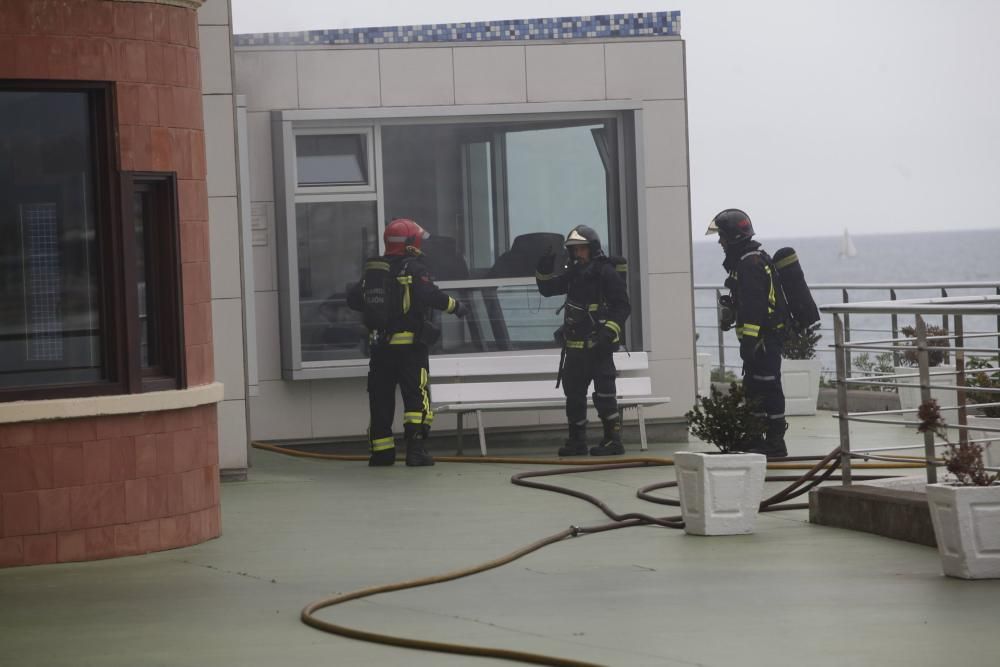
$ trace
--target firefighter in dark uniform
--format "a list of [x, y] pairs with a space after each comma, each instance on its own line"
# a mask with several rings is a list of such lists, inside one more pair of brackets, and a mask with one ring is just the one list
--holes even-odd
[[367, 260], [363, 280], [348, 291], [348, 307], [362, 312], [369, 331], [370, 362], [367, 387], [370, 412], [369, 437], [371, 452], [369, 466], [390, 466], [395, 462], [396, 454], [393, 426], [395, 407], [395, 391], [398, 384], [404, 405], [404, 438], [406, 446], [406, 466], [429, 466], [435, 464], [422, 443], [428, 434], [433, 418], [428, 392], [428, 345], [434, 343], [439, 332], [428, 320], [429, 308], [437, 309], [463, 317], [466, 313], [465, 306], [444, 293], [434, 284], [421, 258], [421, 241], [429, 235], [415, 221], [399, 218], [388, 224], [384, 232], [385, 256]]
[[589, 453], [595, 456], [624, 454], [620, 433], [620, 418], [616, 395], [616, 370], [612, 353], [623, 343], [623, 327], [630, 313], [630, 306], [624, 278], [620, 276], [615, 263], [604, 254], [598, 234], [589, 227], [580, 224], [568, 233], [565, 243], [571, 263], [565, 272], [555, 274], [555, 255], [551, 249], [538, 261], [536, 279], [539, 291], [543, 296], [567, 295], [563, 313], [565, 322], [556, 335], [563, 347], [563, 360], [560, 367], [561, 379], [566, 399], [569, 438], [558, 451], [559, 456], [586, 455], [587, 391], [590, 384], [594, 383], [593, 404], [603, 423], [604, 434], [600, 444], [589, 449]]
[[781, 379], [781, 367], [784, 329], [787, 319], [787, 309], [773, 262], [758, 242], [751, 240], [755, 233], [748, 215], [739, 209], [726, 209], [718, 214], [709, 225], [706, 235], [717, 234], [725, 255], [723, 265], [728, 274], [725, 285], [730, 289], [730, 305], [733, 311], [735, 330], [740, 343], [740, 355], [743, 362], [743, 383], [746, 397], [757, 404], [760, 410], [757, 414], [768, 421], [764, 440], [742, 444], [744, 450], [773, 457], [786, 457], [787, 453], [784, 437], [787, 426], [785, 415], [785, 400]]

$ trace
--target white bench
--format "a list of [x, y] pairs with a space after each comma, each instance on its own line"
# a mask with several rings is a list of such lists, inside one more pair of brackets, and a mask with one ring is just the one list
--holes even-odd
[[[476, 415], [480, 449], [483, 456], [487, 454], [483, 411], [516, 411], [566, 408], [562, 386], [556, 389], [555, 380], [559, 362], [559, 354], [524, 354], [468, 357], [437, 357], [430, 360], [430, 377], [439, 381], [430, 386], [430, 395], [433, 408], [437, 413], [455, 413], [457, 420], [457, 443], [459, 454], [462, 450], [464, 415], [472, 413]], [[634, 407], [637, 413], [641, 450], [648, 450], [643, 407], [670, 403], [670, 397], [652, 397], [651, 379], [647, 377], [618, 377], [616, 383], [619, 408]], [[620, 371], [648, 370], [648, 356], [645, 352], [622, 353], [615, 353], [616, 368]], [[489, 381], [463, 382], [467, 377], [496, 378]], [[548, 379], [517, 379], [511, 376], [535, 376], [548, 375]], [[458, 378], [456, 383], [439, 382], [444, 378]]]

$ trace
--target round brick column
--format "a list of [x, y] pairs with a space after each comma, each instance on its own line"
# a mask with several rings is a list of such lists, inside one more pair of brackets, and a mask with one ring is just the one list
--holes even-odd
[[[0, 566], [83, 560], [142, 553], [198, 543], [220, 534], [216, 405], [142, 413], [0, 424]], [[188, 385], [205, 385], [213, 381], [206, 165], [196, 10], [203, 0], [1, 0], [0, 5], [0, 79], [108, 81], [114, 84], [118, 170], [176, 172], [178, 178], [185, 352]]]

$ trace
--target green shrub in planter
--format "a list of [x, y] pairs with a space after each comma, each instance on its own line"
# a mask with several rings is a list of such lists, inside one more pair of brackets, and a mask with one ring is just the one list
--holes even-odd
[[954, 444], [947, 438], [947, 425], [942, 418], [937, 401], [932, 398], [921, 404], [918, 413], [919, 424], [918, 429], [921, 433], [931, 432], [946, 443], [947, 450], [942, 457], [948, 471], [954, 475], [959, 486], [989, 486], [997, 482], [1000, 474], [992, 475], [986, 469], [983, 457], [983, 447], [977, 443], [966, 443]]
[[[879, 353], [873, 360], [869, 353], [865, 352], [857, 355], [853, 360], [854, 367], [861, 372], [866, 378], [879, 381], [881, 377], [890, 376], [895, 373], [893, 354], [889, 352]], [[872, 391], [895, 392], [896, 388], [892, 379], [882, 380], [885, 384], [871, 385], [862, 385], [858, 388]]]
[[818, 326], [802, 329], [794, 330], [785, 338], [782, 354], [783, 358], [791, 360], [807, 360], [815, 358], [816, 354], [816, 348], [818, 341], [823, 337], [818, 331]]
[[693, 409], [684, 415], [689, 423], [690, 432], [699, 439], [714, 445], [723, 453], [740, 452], [749, 443], [759, 442], [763, 438], [767, 425], [765, 419], [752, 413], [758, 411], [753, 403], [748, 403], [741, 385], [733, 382], [726, 394], [711, 386], [709, 396], [699, 398]]
[[[992, 393], [984, 391], [978, 391], [974, 389], [1000, 389], [1000, 359], [989, 360], [978, 357], [971, 357], [966, 364], [966, 383], [968, 388], [966, 394], [968, 404], [980, 404], [1000, 402], [1000, 393]], [[977, 408], [984, 417], [1000, 418], [1000, 405], [991, 407]]]
[[[935, 367], [941, 365], [944, 361], [949, 344], [948, 340], [927, 340], [929, 367]], [[918, 359], [917, 340], [907, 343], [913, 348], [903, 351], [900, 361], [901, 365], [908, 366], [918, 366]], [[948, 330], [929, 324], [926, 328], [926, 336], [929, 338], [937, 336], [948, 336]], [[900, 329], [901, 334], [909, 338], [916, 338], [916, 329], [912, 326], [905, 326]]]

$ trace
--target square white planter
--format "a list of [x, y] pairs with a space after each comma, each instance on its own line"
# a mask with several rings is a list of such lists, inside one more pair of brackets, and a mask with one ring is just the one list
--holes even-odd
[[766, 456], [759, 454], [712, 454], [685, 452], [679, 452], [673, 457], [685, 529], [688, 534], [705, 535], [729, 535], [753, 533], [763, 492], [766, 469]]
[[936, 539], [944, 573], [949, 576], [968, 579], [1000, 578], [1000, 484], [988, 487], [958, 486], [943, 484], [932, 484], [927, 486], [927, 496]]
[[821, 370], [821, 363], [820, 359], [799, 360], [783, 359], [781, 373], [783, 390], [785, 397], [785, 415], [793, 416], [815, 415], [818, 401]]
[[[897, 379], [901, 409], [916, 409], [920, 407], [921, 397], [919, 377]], [[941, 407], [957, 406], [957, 390], [931, 388], [931, 397], [936, 400]], [[930, 375], [930, 384], [954, 384], [956, 380], [956, 375]], [[914, 374], [919, 372], [919, 368], [915, 367], [894, 367], [895, 374]], [[955, 366], [942, 365], [929, 368], [930, 372], [955, 371]], [[944, 412], [946, 420], [954, 420], [956, 412], [952, 411]], [[908, 414], [904, 416], [907, 421], [913, 421], [917, 419], [916, 414]]]
[[696, 368], [697, 378], [697, 394], [700, 396], [707, 396], [710, 394], [711, 380], [711, 364], [712, 358], [710, 353], [697, 353], [697, 363]]
[[980, 443], [983, 448], [983, 458], [986, 465], [992, 467], [1000, 465], [1000, 431], [987, 431], [977, 430], [971, 427], [979, 426], [1000, 429], [1000, 417], [967, 416], [967, 423], [969, 427], [968, 436], [970, 440], [981, 440], [988, 439], [989, 442]]

